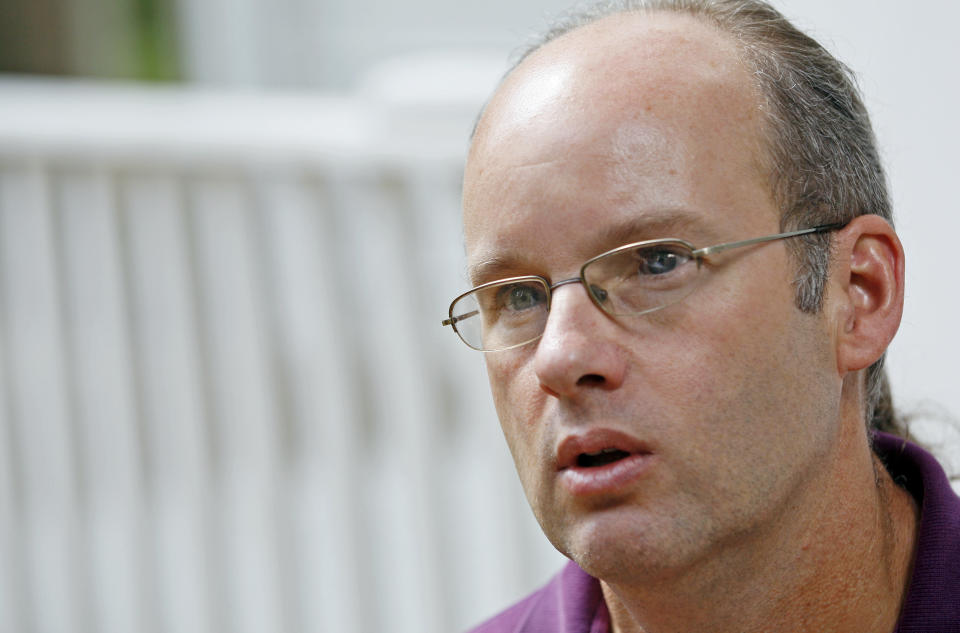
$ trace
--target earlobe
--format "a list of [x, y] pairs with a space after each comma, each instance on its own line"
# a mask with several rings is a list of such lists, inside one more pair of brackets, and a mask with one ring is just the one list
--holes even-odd
[[838, 369], [843, 374], [868, 367], [881, 357], [898, 329], [902, 314], [904, 294], [904, 255], [902, 246], [894, 230], [887, 221], [877, 215], [864, 215], [853, 219], [839, 234], [833, 274], [842, 309], [838, 311], [842, 322], [838, 323], [837, 354]]

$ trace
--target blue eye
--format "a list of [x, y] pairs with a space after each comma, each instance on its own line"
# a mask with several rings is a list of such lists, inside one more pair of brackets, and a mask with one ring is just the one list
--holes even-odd
[[638, 271], [639, 275], [651, 276], [666, 275], [691, 259], [688, 253], [665, 247], [659, 246], [638, 249], [635, 253], [635, 257], [638, 262]]
[[504, 309], [515, 311], [521, 311], [526, 310], [544, 305], [546, 301], [546, 294], [542, 286], [538, 284], [512, 284], [502, 287], [498, 293], [498, 304]]

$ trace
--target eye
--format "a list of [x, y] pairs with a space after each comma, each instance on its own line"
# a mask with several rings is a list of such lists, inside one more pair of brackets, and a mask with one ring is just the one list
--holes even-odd
[[497, 295], [497, 303], [502, 309], [519, 312], [544, 305], [546, 301], [546, 294], [542, 286], [538, 284], [525, 284], [519, 283], [505, 286], [500, 289]]
[[649, 276], [655, 276], [664, 275], [671, 272], [692, 259], [689, 253], [684, 249], [667, 245], [661, 245], [637, 249], [634, 253], [637, 264], [637, 270], [640, 275]]

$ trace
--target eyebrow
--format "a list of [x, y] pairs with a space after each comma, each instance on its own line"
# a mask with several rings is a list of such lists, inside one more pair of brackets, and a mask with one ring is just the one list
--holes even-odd
[[[653, 212], [636, 216], [601, 230], [591, 240], [595, 249], [584, 260], [613, 248], [629, 243], [650, 239], [681, 237], [680, 233], [686, 233], [701, 225], [700, 216], [689, 211], [676, 208]], [[534, 267], [522, 251], [506, 251], [492, 254], [467, 267], [468, 278], [473, 285], [479, 285], [488, 281], [510, 277], [531, 274]], [[698, 237], [703, 238], [705, 231], [700, 229]]]
[[687, 238], [691, 230], [699, 229], [697, 237], [704, 238], [701, 217], [689, 211], [682, 209], [668, 209], [631, 218], [625, 221], [606, 228], [599, 232], [595, 240], [598, 247], [596, 254], [628, 243], [653, 239], [676, 238]]
[[483, 259], [467, 267], [467, 275], [472, 285], [476, 286], [486, 282], [529, 273], [515, 272], [523, 269], [523, 255], [504, 253]]

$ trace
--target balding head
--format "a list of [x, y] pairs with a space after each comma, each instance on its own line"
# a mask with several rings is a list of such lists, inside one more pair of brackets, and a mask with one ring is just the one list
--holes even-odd
[[[506, 78], [488, 105], [477, 126], [475, 141], [496, 140], [496, 133], [511, 134], [542, 125], [564, 124], [575, 134], [583, 121], [614, 118], [616, 122], [672, 110], [678, 103], [692, 98], [711, 100], [740, 99], [743, 112], [735, 117], [755, 119], [759, 103], [759, 92], [750, 93], [751, 80], [740, 59], [740, 52], [730, 36], [702, 21], [686, 15], [663, 13], [652, 15], [633, 13], [607, 17], [552, 40], [528, 56]], [[748, 96], [753, 103], [742, 103], [742, 96]], [[492, 139], [484, 138], [493, 132]]]

